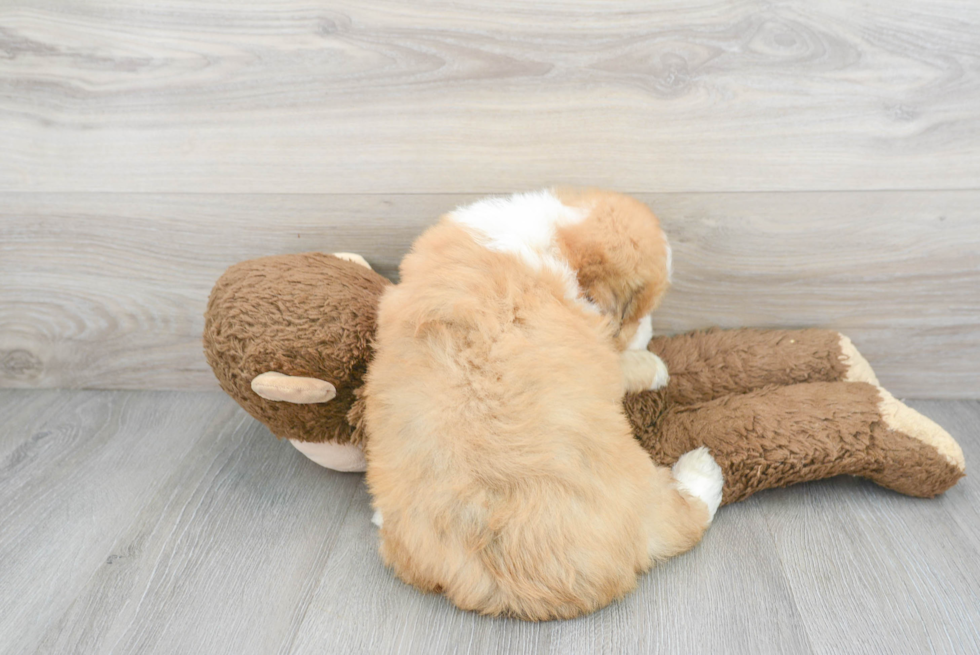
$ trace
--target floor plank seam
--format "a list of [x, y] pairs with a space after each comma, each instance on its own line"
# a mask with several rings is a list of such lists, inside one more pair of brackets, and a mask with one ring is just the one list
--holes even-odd
[[[177, 198], [182, 196], [191, 197], [207, 196], [216, 198], [225, 197], [247, 198], [252, 197], [304, 197], [317, 196], [341, 198], [420, 197], [473, 197], [507, 195], [525, 190], [530, 191], [538, 188], [517, 189], [508, 187], [495, 190], [474, 191], [456, 190], [422, 191], [418, 192], [402, 191], [339, 192], [331, 191], [276, 192], [192, 191], [159, 190], [143, 191], [44, 191], [0, 189], [0, 196], [7, 195], [47, 197], [65, 196], [143, 196], [164, 195]], [[810, 188], [766, 190], [761, 188], [743, 189], [693, 189], [661, 191], [654, 188], [636, 189], [614, 189], [628, 195], [680, 196], [765, 195], [857, 194], [874, 193], [967, 193], [980, 191], [980, 187], [938, 187], [930, 188], [908, 187], [865, 187], [859, 188], [829, 189]]]
[[[150, 573], [146, 577], [146, 584], [132, 614], [135, 620], [140, 615], [140, 611], [150, 590], [164, 559], [171, 561], [178, 550], [176, 548], [169, 551], [169, 558], [158, 556]], [[174, 520], [174, 524], [163, 543], [168, 544], [175, 542], [172, 537], [181, 523], [190, 502], [195, 497], [193, 492], [189, 500], [180, 510]], [[223, 434], [229, 433], [244, 432], [240, 429], [251, 418], [244, 414], [235, 426], [223, 429], [217, 436], [215, 440], [220, 440]], [[208, 476], [216, 461], [226, 454], [220, 449], [211, 461], [198, 482], [196, 492], [201, 486], [201, 481]], [[120, 642], [127, 636], [127, 630], [121, 630], [118, 639], [107, 652], [111, 655], [116, 652]], [[184, 526], [181, 536], [185, 535], [191, 524], [189, 520]], [[203, 501], [204, 494], [200, 494], [195, 511]], [[181, 488], [175, 487], [171, 499], [180, 492]], [[162, 511], [158, 520], [162, 520], [167, 513]], [[165, 553], [168, 549], [162, 548], [160, 555]], [[181, 540], [179, 535], [176, 544]]]
[[357, 492], [357, 485], [352, 485], [342, 514], [336, 522], [337, 528], [325, 551], [325, 556], [319, 566], [319, 573], [315, 578], [311, 577], [308, 586], [308, 591], [304, 587], [304, 601], [303, 610], [299, 620], [294, 623], [295, 627], [287, 639], [283, 643], [278, 652], [279, 655], [291, 655], [295, 646], [295, 642], [304, 624], [317, 589], [319, 588], [325, 571], [330, 561], [341, 532], [341, 528], [346, 521]]
[[[765, 511], [764, 507], [760, 505], [759, 509], [766, 527], [766, 533], [772, 547], [772, 552], [778, 564], [779, 570], [786, 588], [790, 594], [793, 605], [793, 611], [794, 615], [799, 622], [802, 633], [806, 640], [806, 644], [809, 649], [810, 655], [816, 655], [816, 651], [813, 643], [813, 638], [808, 627], [798, 603], [796, 591], [788, 574], [786, 564], [779, 552], [777, 545], [776, 536], [771, 527], [769, 513]], [[763, 500], [756, 497], [755, 502], [760, 502]]]
[[[84, 583], [80, 586], [77, 594], [70, 604], [66, 606], [65, 616], [69, 613], [97, 576], [107, 560], [121, 550], [126, 536], [130, 534], [131, 528], [139, 524], [144, 509], [152, 505], [157, 495], [167, 483], [165, 479], [151, 494], [147, 494], [146, 501], [140, 506], [138, 510], [133, 512], [133, 520], [122, 528], [113, 542], [108, 549], [105, 558], [92, 571]], [[203, 431], [198, 439], [191, 442], [185, 451], [178, 459], [182, 463], [203, 439], [208, 437]], [[160, 523], [164, 520], [165, 512], [161, 512], [153, 526], [148, 532], [152, 534]], [[179, 493], [180, 489], [175, 486], [164, 508], [168, 507], [175, 496]], [[153, 571], [149, 577], [152, 579]], [[114, 645], [110, 652], [114, 650]]]

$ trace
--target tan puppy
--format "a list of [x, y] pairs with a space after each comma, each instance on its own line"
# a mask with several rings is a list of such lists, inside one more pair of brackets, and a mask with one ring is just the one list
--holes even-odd
[[645, 348], [650, 336], [650, 314], [669, 285], [670, 249], [654, 215], [639, 201], [612, 192], [542, 192], [481, 201], [449, 214], [420, 237], [401, 265], [401, 283], [386, 290], [380, 305], [375, 356], [365, 386], [368, 462], [367, 479], [380, 520], [381, 555], [401, 579], [425, 590], [445, 593], [460, 608], [537, 620], [571, 617], [600, 608], [634, 588], [637, 576], [656, 561], [686, 551], [697, 543], [719, 505], [723, 481], [720, 469], [704, 448], [684, 455], [671, 471], [655, 465], [633, 436], [621, 403], [625, 392], [660, 387], [668, 381], [664, 364]]

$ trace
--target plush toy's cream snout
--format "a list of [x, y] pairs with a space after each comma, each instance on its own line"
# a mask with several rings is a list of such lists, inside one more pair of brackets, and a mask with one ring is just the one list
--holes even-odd
[[[265, 372], [252, 379], [251, 388], [258, 395], [268, 400], [298, 404], [308, 404], [330, 402], [336, 395], [336, 388], [330, 382], [308, 377], [290, 376], [275, 372]], [[319, 465], [342, 472], [365, 472], [366, 462], [363, 449], [359, 446], [351, 443], [341, 444], [330, 442], [312, 442], [289, 439], [290, 443], [305, 456]]]

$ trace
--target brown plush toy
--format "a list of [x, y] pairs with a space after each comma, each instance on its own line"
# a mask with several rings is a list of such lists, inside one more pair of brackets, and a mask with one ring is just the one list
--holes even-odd
[[[813, 329], [795, 331], [742, 329], [706, 331], [652, 339], [647, 348], [661, 357], [670, 371], [670, 382], [662, 389], [630, 395], [623, 402], [637, 437], [657, 463], [670, 466], [685, 452], [705, 445], [725, 473], [723, 504], [740, 500], [759, 490], [845, 474], [859, 476], [904, 494], [929, 498], [947, 490], [965, 474], [965, 461], [959, 445], [944, 429], [881, 389], [870, 366], [846, 337], [834, 331]], [[359, 392], [369, 359], [379, 297], [389, 283], [357, 255], [309, 253], [262, 258], [234, 265], [220, 278], [212, 292], [205, 317], [204, 351], [223, 389], [249, 413], [316, 462], [337, 470], [364, 471], [365, 436]]]

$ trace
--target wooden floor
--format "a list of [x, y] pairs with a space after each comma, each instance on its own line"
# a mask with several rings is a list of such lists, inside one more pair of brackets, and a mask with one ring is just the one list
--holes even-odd
[[[217, 392], [8, 390], [0, 393], [0, 652], [7, 653], [439, 653], [979, 653], [980, 644], [980, 484], [970, 476], [940, 499], [922, 500], [903, 497], [860, 480], [843, 478], [767, 492], [722, 510], [700, 546], [649, 573], [627, 599], [578, 620], [537, 624], [486, 618], [458, 611], [440, 596], [423, 595], [395, 579], [379, 562], [368, 497], [361, 475], [333, 473], [313, 465]], [[944, 425], [962, 444], [970, 467], [980, 461], [980, 401], [912, 401], [911, 405]]]

